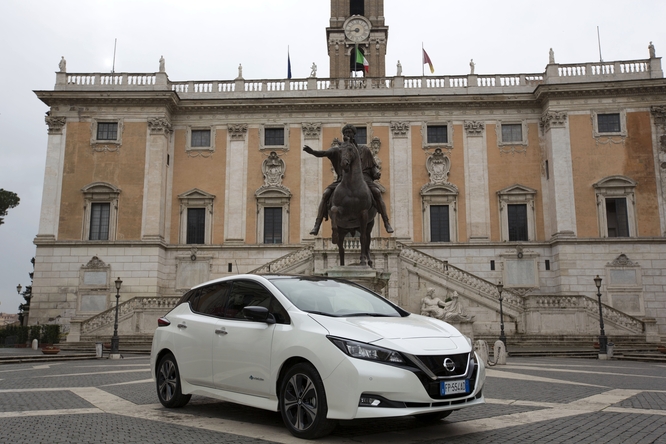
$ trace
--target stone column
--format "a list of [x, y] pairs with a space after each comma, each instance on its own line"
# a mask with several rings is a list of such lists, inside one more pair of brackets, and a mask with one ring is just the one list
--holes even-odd
[[66, 118], [47, 116], [44, 120], [48, 126], [48, 140], [41, 210], [40, 217], [39, 228], [37, 238], [41, 240], [56, 240], [58, 233], [61, 196], [66, 139]]
[[465, 121], [464, 126], [464, 145], [465, 181], [467, 185], [465, 189], [466, 213], [469, 242], [481, 242], [490, 240], [490, 201], [488, 185], [488, 174], [487, 149], [484, 123], [476, 121]]
[[394, 236], [398, 239], [413, 240], [413, 208], [412, 193], [413, 189], [412, 178], [412, 156], [410, 132], [410, 124], [406, 122], [392, 122], [390, 126], [391, 134], [390, 152], [389, 150], [391, 171], [390, 178], [391, 200], [390, 216], [391, 224], [395, 231]]
[[225, 198], [225, 227], [224, 234], [225, 242], [243, 244], [246, 236], [246, 218], [247, 182], [248, 150], [246, 144], [246, 139], [248, 128], [248, 124], [228, 124], [229, 142], [227, 156]]
[[666, 236], [666, 208], [664, 203], [664, 199], [666, 195], [666, 106], [652, 106], [651, 111], [653, 122], [653, 150], [655, 158], [656, 174], [657, 179], [660, 184], [658, 188], [658, 199], [660, 211], [660, 225], [661, 231]]
[[[321, 159], [313, 156], [301, 150], [301, 182], [300, 235], [301, 239], [312, 239], [313, 237], [309, 233], [314, 225], [322, 192], [322, 174], [324, 162], [329, 163], [326, 159]], [[322, 150], [321, 133], [321, 123], [302, 123], [303, 144], [309, 146], [314, 150]]]
[[544, 134], [546, 155], [549, 160], [550, 168], [548, 184], [548, 195], [550, 199], [549, 205], [543, 205], [551, 211], [546, 217], [550, 220], [551, 236], [555, 238], [576, 237], [576, 224], [575, 201], [572, 167], [572, 160], [569, 129], [567, 123], [567, 113], [548, 111], [541, 117], [541, 124]]
[[148, 133], [145, 162], [143, 211], [142, 218], [142, 241], [163, 241], [165, 237], [166, 207], [167, 169], [168, 140], [171, 133], [171, 123], [167, 117], [156, 117], [147, 119]]

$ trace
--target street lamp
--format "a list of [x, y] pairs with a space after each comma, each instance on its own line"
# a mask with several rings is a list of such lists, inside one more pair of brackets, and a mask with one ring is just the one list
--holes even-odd
[[501, 281], [497, 284], [497, 289], [499, 294], [500, 312], [500, 322], [501, 327], [500, 338], [499, 338], [503, 343], [506, 350], [506, 338], [504, 329], [503, 314], [503, 308], [502, 304], [503, 300], [502, 295], [503, 289], [503, 285]]
[[594, 279], [595, 284], [597, 288], [597, 291], [599, 310], [600, 336], [599, 337], [599, 354], [607, 354], [607, 338], [605, 334], [604, 327], [602, 311], [601, 295], [600, 290], [602, 279], [597, 275]]
[[110, 356], [113, 360], [119, 357], [119, 348], [118, 325], [118, 305], [120, 296], [119, 292], [122, 284], [122, 280], [118, 277], [115, 281], [115, 285], [117, 290], [116, 296], [115, 319], [113, 336], [111, 340], [111, 349]]
[[[24, 304], [20, 304], [19, 307], [19, 322], [20, 326], [23, 326], [24, 314], [23, 315], [22, 305]], [[16, 288], [19, 295], [20, 296], [21, 295], [22, 285], [20, 284], [18, 284]]]

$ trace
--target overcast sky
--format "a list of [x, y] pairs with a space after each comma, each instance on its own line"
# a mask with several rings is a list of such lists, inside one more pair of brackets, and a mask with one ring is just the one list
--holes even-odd
[[[21, 204], [10, 211], [0, 229], [0, 312], [16, 313], [22, 299], [17, 295], [16, 284], [29, 285], [30, 259], [36, 254], [33, 240], [38, 231], [47, 138], [44, 115], [48, 108], [35, 97], [33, 90], [52, 90], [61, 55], [67, 59], [67, 71], [80, 73], [111, 72], [114, 42], [117, 37], [115, 72], [157, 72], [159, 56], [165, 56], [167, 74], [172, 81], [235, 79], [239, 62], [245, 79], [280, 79], [286, 77], [287, 46], [290, 50], [293, 78], [306, 78], [314, 61], [318, 67], [318, 78], [328, 77], [329, 69], [325, 29], [329, 22], [330, 4], [329, 0], [57, 0], [0, 0], [0, 187], [18, 193]], [[388, 76], [395, 75], [396, 61], [401, 60], [404, 76], [421, 76], [421, 47], [422, 43], [435, 66], [435, 75], [468, 74], [470, 59], [474, 59], [477, 74], [543, 73], [546, 67], [549, 48], [553, 48], [557, 64], [599, 61], [597, 25], [600, 31], [602, 56], [605, 61], [648, 59], [648, 44], [652, 40], [658, 56], [666, 53], [666, 0], [560, 0], [553, 2], [530, 0], [487, 0], [465, 1], [421, 0], [385, 0], [386, 25], [390, 26], [386, 62]]]

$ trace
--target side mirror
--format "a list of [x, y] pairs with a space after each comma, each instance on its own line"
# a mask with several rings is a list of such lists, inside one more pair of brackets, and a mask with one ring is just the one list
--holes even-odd
[[266, 307], [256, 306], [245, 306], [242, 311], [244, 317], [249, 320], [259, 322], [264, 322], [270, 325], [276, 323], [274, 316], [270, 313]]

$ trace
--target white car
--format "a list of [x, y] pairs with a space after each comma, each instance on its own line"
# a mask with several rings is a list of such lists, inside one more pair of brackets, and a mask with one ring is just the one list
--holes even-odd
[[363, 287], [344, 280], [309, 276], [238, 275], [212, 281], [195, 287], [183, 296], [175, 308], [159, 320], [152, 344], [151, 367], [160, 402], [168, 408], [183, 407], [194, 394], [273, 411], [280, 411], [285, 425], [295, 437], [311, 439], [326, 435], [334, 429], [337, 420], [407, 416], [429, 421], [440, 420], [455, 410], [485, 403], [482, 390], [485, 379], [485, 366], [473, 350], [470, 339], [448, 324], [439, 320], [410, 313]]

